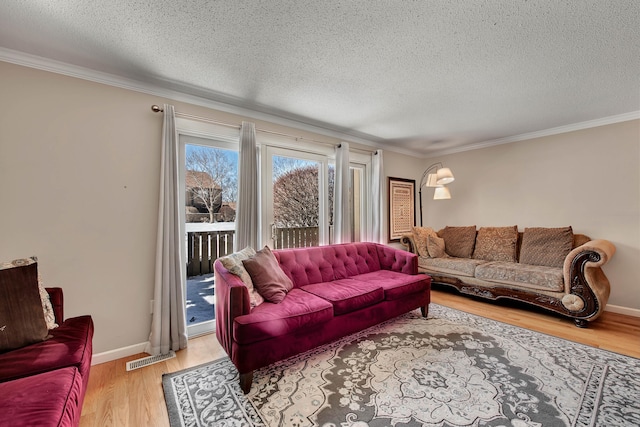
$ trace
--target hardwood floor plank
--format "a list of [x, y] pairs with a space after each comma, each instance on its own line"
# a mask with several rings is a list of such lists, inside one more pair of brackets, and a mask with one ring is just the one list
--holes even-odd
[[455, 291], [437, 288], [432, 290], [432, 302], [495, 320], [529, 329], [569, 340], [638, 358], [640, 358], [640, 318], [605, 311], [600, 317], [593, 322], [589, 322], [587, 328], [577, 328], [571, 319], [563, 317], [519, 303], [502, 300], [495, 302], [489, 302], [460, 295]]
[[[170, 427], [161, 382], [162, 374], [177, 371], [212, 361], [226, 355], [213, 333], [191, 339], [188, 348], [177, 352], [177, 357], [129, 372], [126, 371], [126, 362], [147, 356], [140, 354], [93, 366], [91, 370], [88, 388], [82, 412], [81, 427]], [[435, 288], [432, 292], [432, 302], [441, 305], [577, 342], [634, 357], [640, 358], [640, 318], [607, 312], [585, 329], [577, 328], [571, 320], [508, 301], [488, 302], [460, 295], [455, 291]]]

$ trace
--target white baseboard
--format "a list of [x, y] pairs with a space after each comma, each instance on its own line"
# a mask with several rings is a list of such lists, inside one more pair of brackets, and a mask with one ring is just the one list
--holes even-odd
[[637, 309], [620, 306], [608, 304], [604, 310], [610, 312], [615, 313], [622, 314], [634, 317], [640, 317], [640, 309]]
[[133, 345], [108, 351], [101, 353], [93, 354], [92, 359], [91, 366], [115, 360], [144, 352], [147, 342], [137, 344]]

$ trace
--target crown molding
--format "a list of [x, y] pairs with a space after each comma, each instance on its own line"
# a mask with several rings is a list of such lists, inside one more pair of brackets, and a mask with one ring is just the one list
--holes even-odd
[[623, 114], [522, 134], [456, 147], [424, 153], [398, 147], [389, 144], [372, 136], [368, 139], [349, 132], [334, 129], [317, 124], [306, 123], [298, 119], [286, 117], [283, 113], [279, 114], [242, 107], [175, 90], [168, 89], [159, 85], [147, 83], [62, 62], [18, 51], [0, 47], [0, 61], [6, 62], [120, 88], [187, 103], [241, 116], [335, 138], [414, 157], [427, 158], [475, 150], [509, 143], [522, 141], [617, 123], [631, 120], [640, 119], [640, 110]]
[[371, 147], [375, 149], [382, 149], [408, 155], [415, 156], [415, 152], [391, 146], [380, 141], [376, 142], [373, 136], [369, 139], [347, 132], [307, 123], [280, 115], [225, 103], [152, 84], [54, 60], [18, 51], [0, 47], [0, 61], [81, 79], [120, 88], [187, 103], [241, 116], [318, 134], [356, 143]]
[[480, 149], [505, 144], [550, 136], [612, 124], [633, 120], [640, 119], [640, 110], [631, 112], [583, 122], [551, 128], [549, 129], [522, 134], [471, 144], [461, 147], [456, 147], [432, 152], [426, 157], [429, 158], [437, 156], [452, 154]]

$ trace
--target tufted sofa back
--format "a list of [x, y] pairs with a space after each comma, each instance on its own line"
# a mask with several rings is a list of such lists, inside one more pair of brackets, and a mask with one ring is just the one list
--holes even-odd
[[277, 250], [273, 251], [275, 256], [284, 272], [292, 279], [295, 288], [311, 284], [346, 278], [356, 275], [381, 270], [381, 264], [378, 253], [379, 251], [378, 244], [361, 242], [363, 243], [352, 243], [315, 247]]

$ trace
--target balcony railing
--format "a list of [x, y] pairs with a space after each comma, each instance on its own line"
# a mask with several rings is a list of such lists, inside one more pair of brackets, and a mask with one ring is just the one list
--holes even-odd
[[222, 231], [209, 231], [187, 232], [187, 277], [202, 275], [213, 272], [213, 262], [218, 258], [231, 254], [233, 251], [233, 244], [234, 230], [226, 230]]
[[[212, 230], [208, 231], [187, 231], [187, 277], [213, 273], [213, 263], [216, 259], [233, 253], [234, 230]], [[272, 227], [274, 249], [319, 246], [319, 227], [300, 227], [280, 228]]]
[[279, 249], [318, 246], [319, 244], [319, 227], [299, 227], [279, 228], [274, 226], [272, 229], [272, 234], [274, 245], [274, 249]]

